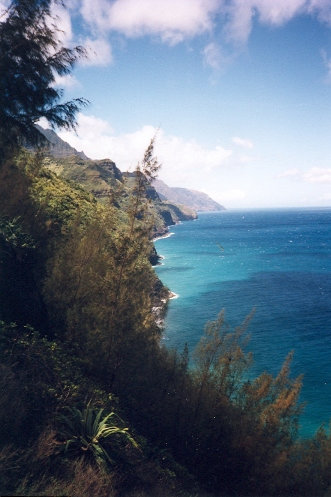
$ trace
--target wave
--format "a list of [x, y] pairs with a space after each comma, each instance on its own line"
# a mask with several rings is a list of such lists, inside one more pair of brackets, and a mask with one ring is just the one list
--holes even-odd
[[174, 235], [175, 233], [173, 232], [169, 232], [171, 233], [168, 233], [164, 235], [157, 237], [154, 239], [153, 238], [153, 242], [155, 242], [161, 239], [169, 238], [170, 237]]

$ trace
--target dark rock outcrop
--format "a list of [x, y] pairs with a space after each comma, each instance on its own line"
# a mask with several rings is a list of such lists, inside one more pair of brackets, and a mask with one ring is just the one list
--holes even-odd
[[99, 170], [101, 175], [102, 176], [105, 172], [105, 175], [117, 180], [122, 181], [123, 179], [123, 175], [119, 168], [116, 166], [115, 162], [114, 162], [109, 159], [102, 159], [104, 160], [94, 161], [93, 162]]

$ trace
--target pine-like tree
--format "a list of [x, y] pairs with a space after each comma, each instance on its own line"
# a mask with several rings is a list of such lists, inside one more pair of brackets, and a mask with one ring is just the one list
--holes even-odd
[[74, 128], [76, 124], [76, 112], [88, 102], [81, 98], [62, 103], [63, 90], [55, 88], [55, 77], [69, 74], [77, 59], [85, 55], [84, 47], [67, 48], [63, 46], [59, 40], [60, 31], [56, 26], [56, 20], [52, 15], [51, 8], [52, 0], [13, 0], [7, 11], [0, 13], [0, 159], [4, 157], [6, 152], [15, 150], [18, 145], [25, 144], [36, 145], [44, 141], [44, 137], [35, 126], [40, 118], [45, 117], [52, 127]]

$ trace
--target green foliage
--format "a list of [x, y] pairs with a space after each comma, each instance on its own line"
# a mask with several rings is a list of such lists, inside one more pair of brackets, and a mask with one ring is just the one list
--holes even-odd
[[[23, 152], [13, 161], [6, 161], [0, 171], [0, 283], [1, 287], [0, 312], [11, 309], [5, 320], [15, 319], [17, 324], [0, 323], [1, 388], [0, 405], [0, 438], [2, 443], [13, 444], [12, 454], [17, 466], [5, 481], [27, 477], [25, 489], [50, 489], [49, 478], [54, 478], [54, 488], [69, 488], [72, 459], [57, 455], [59, 443], [53, 436], [53, 421], [66, 406], [62, 424], [62, 447], [67, 447], [66, 455], [85, 456], [85, 464], [90, 468], [97, 462], [103, 468], [121, 460], [121, 471], [129, 463], [131, 482], [145, 482], [142, 467], [151, 468], [150, 480], [167, 477], [167, 485], [179, 477], [190, 482], [190, 472], [211, 491], [255, 495], [322, 495], [330, 486], [331, 453], [329, 436], [322, 430], [313, 439], [303, 442], [297, 439], [301, 378], [292, 379], [290, 373], [291, 354], [276, 377], [265, 372], [256, 379], [250, 379], [249, 368], [253, 357], [246, 351], [248, 319], [233, 331], [227, 326], [224, 312], [206, 326], [204, 335], [190, 362], [187, 347], [181, 355], [162, 346], [152, 307], [157, 280], [148, 261], [150, 250], [150, 232], [153, 222], [147, 190], [157, 165], [150, 148], [145, 161], [131, 178], [136, 184], [130, 190], [127, 184], [115, 190], [109, 201], [100, 204], [81, 188], [42, 168], [40, 157]], [[156, 468], [133, 454], [134, 441], [122, 422], [118, 420], [108, 396], [111, 391], [118, 396], [122, 412], [135, 431], [146, 438], [150, 454], [157, 455]], [[98, 476], [95, 481], [102, 495], [106, 495], [107, 480]], [[35, 317], [43, 313], [44, 321], [38, 323], [39, 333], [35, 331]], [[31, 447], [31, 458], [22, 457], [22, 447]], [[80, 410], [87, 398], [92, 399], [91, 404]], [[149, 179], [141, 173], [150, 167]], [[61, 470], [66, 481], [61, 487]], [[124, 461], [128, 450], [130, 461]]]
[[237, 400], [240, 395], [243, 380], [243, 376], [247, 371], [252, 361], [252, 354], [244, 352], [244, 347], [248, 340], [243, 338], [251, 316], [248, 317], [242, 325], [237, 327], [234, 331], [230, 331], [225, 320], [225, 312], [223, 310], [215, 321], [207, 323], [205, 329], [205, 333], [202, 337], [195, 351], [194, 356], [196, 368], [195, 371], [196, 379], [201, 386], [201, 390], [208, 387], [208, 384], [217, 389], [218, 395], [229, 400]]
[[155, 279], [145, 254], [140, 252], [141, 245], [127, 237], [126, 226], [119, 222], [116, 210], [99, 206], [86, 222], [82, 223], [79, 218], [75, 219], [70, 227], [70, 231], [57, 246], [56, 251], [48, 264], [49, 271], [44, 288], [44, 295], [58, 335], [76, 346], [82, 355], [89, 355], [94, 358], [95, 368], [100, 364], [102, 369], [108, 364], [109, 378], [120, 366], [126, 353], [128, 342], [154, 326], [150, 302], [153, 283]]
[[3, 236], [4, 241], [16, 248], [27, 249], [34, 248], [36, 247], [35, 243], [30, 234], [24, 232], [22, 226], [20, 222], [20, 218], [19, 216], [12, 219], [0, 218], [0, 236]]
[[104, 409], [95, 409], [88, 404], [86, 408], [81, 411], [75, 407], [67, 409], [68, 414], [61, 416], [60, 421], [62, 428], [59, 435], [63, 441], [65, 452], [70, 452], [80, 457], [84, 454], [87, 458], [92, 457], [100, 468], [107, 470], [111, 465], [115, 464], [116, 457], [116, 453], [123, 449], [121, 442], [126, 442], [138, 449], [138, 444], [130, 434], [127, 428], [123, 427], [123, 422], [114, 411], [107, 414]]
[[42, 287], [45, 276], [46, 260], [55, 249], [55, 242], [68, 230], [68, 225], [79, 212], [82, 219], [88, 217], [90, 212], [94, 210], [96, 202], [91, 196], [80, 188], [69, 184], [41, 167], [41, 158], [23, 150], [14, 160], [8, 160], [0, 169], [0, 215], [1, 219], [0, 250], [0, 319], [7, 321], [14, 321], [24, 324], [29, 323], [37, 328], [54, 335], [42, 294]]
[[137, 171], [139, 171], [143, 174], [146, 179], [148, 184], [151, 184], [153, 180], [155, 180], [159, 171], [161, 166], [154, 154], [154, 150], [156, 134], [151, 140], [146, 150], [145, 150], [143, 159], [141, 165], [139, 162], [137, 167]]
[[59, 343], [43, 337], [30, 326], [22, 326], [0, 322], [0, 353], [2, 374], [0, 384], [2, 394], [0, 404], [0, 442], [16, 440], [23, 444], [28, 439], [33, 438], [45, 421], [55, 410], [83, 399], [89, 393], [96, 390], [94, 383], [83, 375], [83, 363], [75, 357]]
[[286, 493], [291, 487], [283, 476], [293, 471], [293, 451], [296, 443], [297, 423], [301, 407], [298, 403], [301, 379], [291, 380], [289, 367], [291, 356], [286, 360], [280, 372], [275, 378], [265, 373], [255, 380], [249, 380], [248, 370], [252, 357], [244, 350], [247, 343], [246, 329], [249, 319], [234, 330], [228, 328], [223, 311], [215, 321], [209, 323], [194, 355], [195, 363], [189, 370], [187, 351], [181, 356], [177, 353], [155, 348], [141, 362], [140, 376], [136, 377], [126, 399], [129, 405], [134, 426], [156, 443], [171, 450], [177, 461], [181, 463], [211, 490], [218, 491], [222, 489], [230, 495], [234, 492], [245, 495], [250, 493], [256, 496]]
[[[145, 195], [145, 182], [141, 174], [136, 176], [137, 185], [126, 202], [128, 208], [120, 210], [112, 204], [100, 204], [93, 206], [88, 216], [83, 217], [81, 208], [77, 214], [67, 225], [67, 229], [57, 245], [54, 254], [48, 261], [48, 273], [44, 287], [44, 296], [48, 305], [58, 336], [76, 346], [78, 353], [93, 358], [91, 362], [92, 368], [102, 379], [108, 389], [112, 390], [121, 377], [126, 380], [139, 366], [140, 348], [150, 341], [158, 341], [159, 333], [152, 311], [153, 290], [157, 280], [149, 263], [150, 247], [150, 226], [144, 224], [147, 201]], [[54, 208], [47, 195], [48, 206], [53, 212]], [[143, 166], [146, 171], [149, 166], [146, 161]], [[151, 170], [156, 166], [153, 160]], [[61, 200], [60, 209], [64, 205]]]
[[89, 216], [90, 212], [93, 212], [96, 202], [94, 198], [78, 186], [63, 180], [49, 171], [41, 169], [40, 173], [33, 180], [30, 190], [30, 198], [35, 207], [37, 216], [42, 220], [49, 234], [55, 236], [65, 232], [68, 228], [68, 224], [79, 215], [81, 219]]
[[[72, 156], [64, 158], [57, 159], [49, 157], [45, 157], [43, 165], [63, 178], [75, 181], [88, 191], [92, 193], [101, 202], [115, 206], [120, 208], [120, 212], [124, 212], [127, 208], [132, 191], [137, 189], [137, 171], [132, 173], [122, 173], [112, 161], [106, 160], [95, 161], [89, 160], [84, 160], [76, 156]], [[144, 190], [143, 195], [145, 199], [144, 203], [145, 211], [143, 215], [145, 228], [149, 223], [153, 225], [151, 235], [164, 233], [167, 225], [168, 226], [182, 220], [194, 219], [196, 215], [193, 211], [182, 206], [178, 206], [174, 205], [169, 202], [160, 201], [158, 195], [145, 176], [141, 175], [143, 164], [139, 164], [140, 172], [139, 172]]]
[[86, 55], [84, 49], [80, 46], [70, 49], [62, 46], [60, 42], [60, 32], [56, 25], [56, 20], [51, 17], [51, 0], [13, 0], [5, 15], [1, 13], [3, 17], [0, 27], [0, 121], [0, 141], [2, 152], [2, 158], [5, 149], [10, 149], [23, 142], [27, 142], [34, 145], [46, 141], [35, 126], [40, 117], [45, 117], [52, 126], [74, 128], [76, 123], [75, 116], [80, 107], [86, 105], [86, 101], [82, 98], [63, 103], [60, 102], [63, 92], [54, 86], [56, 76], [68, 74], [79, 57]]

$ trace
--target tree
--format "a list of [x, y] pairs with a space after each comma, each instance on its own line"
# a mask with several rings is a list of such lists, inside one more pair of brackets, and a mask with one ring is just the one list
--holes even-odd
[[[52, 320], [53, 328], [57, 328], [57, 334], [79, 348], [79, 352], [88, 357], [93, 367], [107, 384], [107, 388], [122, 390], [127, 387], [131, 377], [128, 373], [129, 367], [136, 375], [141, 363], [142, 349], [146, 350], [149, 343], [153, 341], [158, 342], [160, 335], [152, 308], [152, 296], [155, 285], [156, 278], [148, 259], [151, 247], [150, 237], [151, 219], [150, 205], [146, 196], [146, 189], [159, 166], [153, 151], [154, 140], [153, 138], [136, 170], [132, 187], [126, 184], [116, 200], [125, 206], [122, 210], [111, 204], [94, 206], [87, 217], [82, 216], [82, 210], [75, 216], [70, 217], [64, 231], [62, 226], [63, 236], [59, 237], [56, 247], [48, 262], [48, 273], [44, 286], [44, 295]], [[56, 192], [45, 189], [42, 184], [43, 193], [38, 197], [51, 205], [52, 216], [54, 216]], [[60, 208], [68, 201], [61, 196], [60, 201]], [[56, 189], [60, 191], [60, 184]]]
[[63, 127], [67, 129], [73, 129], [76, 125], [76, 114], [79, 109], [87, 104], [87, 100], [80, 98], [62, 103], [63, 90], [55, 87], [56, 77], [69, 74], [77, 60], [86, 54], [84, 48], [79, 45], [72, 49], [64, 47], [59, 40], [60, 30], [55, 26], [56, 20], [52, 15], [51, 10], [52, 0], [13, 0], [7, 11], [0, 13], [0, 155], [0, 159], [4, 157], [6, 153], [14, 151], [16, 147], [22, 144], [36, 145], [45, 142], [45, 138], [35, 125], [44, 116], [52, 127]]

